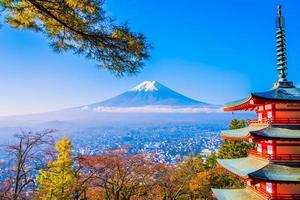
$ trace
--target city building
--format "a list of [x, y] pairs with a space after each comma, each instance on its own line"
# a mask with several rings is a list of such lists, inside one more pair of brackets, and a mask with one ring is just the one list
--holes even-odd
[[300, 199], [300, 88], [296, 88], [292, 81], [287, 81], [287, 72], [286, 51], [284, 25], [281, 6], [278, 6], [277, 33], [277, 67], [279, 74], [279, 80], [274, 84], [272, 89], [265, 92], [251, 93], [247, 98], [226, 104], [224, 108], [225, 111], [256, 111], [257, 118], [249, 121], [249, 126], [245, 128], [233, 130], [227, 130], [222, 132], [222, 139], [252, 142], [256, 144], [256, 149], [248, 152], [248, 157], [236, 159], [219, 159], [218, 164], [226, 170], [238, 176], [244, 180], [246, 187], [242, 189], [213, 189], [215, 197], [220, 200], [241, 200], [245, 199], [250, 200], [285, 199]]

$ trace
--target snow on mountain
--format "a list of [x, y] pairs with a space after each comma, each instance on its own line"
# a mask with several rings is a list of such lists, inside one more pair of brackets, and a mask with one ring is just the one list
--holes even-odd
[[146, 91], [144, 92], [158, 91], [159, 89], [160, 84], [158, 82], [154, 81], [145, 81], [143, 82], [131, 89], [131, 91]]

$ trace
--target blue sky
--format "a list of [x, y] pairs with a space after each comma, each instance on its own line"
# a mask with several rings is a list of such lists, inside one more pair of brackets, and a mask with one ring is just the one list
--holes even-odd
[[107, 0], [106, 5], [108, 13], [120, 22], [128, 21], [133, 30], [145, 34], [154, 47], [151, 53], [151, 57], [141, 72], [135, 76], [116, 78], [106, 71], [97, 69], [95, 62], [70, 54], [55, 54], [48, 45], [47, 40], [43, 35], [27, 31], [13, 30], [5, 24], [0, 30], [0, 115], [8, 115], [32, 113], [55, 110], [97, 102], [118, 94], [132, 87], [145, 80], [156, 80], [169, 87], [190, 97], [211, 103], [221, 104], [225, 102], [244, 97], [251, 91], [260, 91], [270, 89], [273, 83], [277, 80], [275, 42], [275, 27], [276, 7], [278, 3], [283, 3], [283, 13], [286, 18], [289, 78], [299, 85], [300, 81], [299, 67], [300, 63], [299, 55], [300, 49], [300, 0], [283, 1], [269, 0], [264, 1], [258, 0], [211, 0], [207, 1], [191, 0], [182, 1], [156, 0], [149, 1], [143, 0]]

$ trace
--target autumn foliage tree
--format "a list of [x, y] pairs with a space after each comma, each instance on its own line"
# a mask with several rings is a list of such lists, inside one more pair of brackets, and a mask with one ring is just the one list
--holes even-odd
[[36, 196], [37, 199], [66, 200], [72, 199], [75, 193], [78, 186], [77, 176], [73, 168], [73, 164], [71, 148], [71, 143], [69, 139], [64, 136], [60, 141], [55, 144], [55, 147], [57, 151], [57, 156], [56, 160], [48, 163], [48, 168], [46, 169], [39, 170], [39, 175], [37, 175], [37, 179], [39, 184], [39, 188], [38, 192]]
[[151, 162], [150, 160], [141, 155], [128, 156], [122, 151], [112, 151], [114, 152], [109, 152], [104, 155], [94, 156], [86, 156], [82, 157], [80, 162], [82, 167], [81, 172], [81, 179], [87, 181], [89, 185], [87, 191], [85, 191], [86, 197], [89, 199], [101, 200], [100, 199], [128, 200], [149, 197], [155, 184], [155, 177], [158, 176], [158, 171], [162, 168], [161, 164]]
[[195, 157], [193, 156], [189, 156], [188, 158], [184, 160], [176, 166], [167, 166], [166, 171], [166, 172], [158, 181], [160, 189], [161, 190], [160, 194], [162, 194], [161, 199], [170, 200], [190, 199], [193, 198], [193, 194], [189, 187], [189, 184], [192, 179], [199, 173], [205, 170], [203, 161], [201, 157], [199, 156]]
[[1, 170], [3, 180], [1, 187], [0, 195], [0, 199], [6, 199], [13, 200], [30, 198], [34, 193], [37, 188], [37, 185], [35, 179], [35, 175], [36, 171], [45, 167], [48, 159], [51, 159], [52, 155], [51, 147], [54, 142], [51, 134], [55, 131], [50, 130], [46, 130], [41, 132], [30, 132], [22, 131], [15, 135], [16, 143], [8, 146], [6, 149], [9, 158], [8, 163], [2, 163], [3, 165], [7, 165], [8, 169]]
[[202, 199], [209, 200], [214, 199], [212, 193], [212, 188], [241, 188], [241, 184], [240, 180], [236, 177], [221, 169], [216, 167], [199, 173], [195, 176], [193, 178], [190, 182], [189, 184], [190, 188], [193, 193], [194, 197], [194, 199]]
[[[206, 157], [205, 166], [206, 171], [201, 172], [194, 176], [189, 185], [194, 194], [196, 199], [206, 199], [208, 200], [213, 199], [212, 194], [211, 188], [241, 188], [243, 185], [243, 183], [238, 177], [231, 174], [217, 165], [217, 158], [222, 159], [230, 159], [243, 157], [247, 156], [247, 151], [253, 147], [253, 145], [247, 142], [233, 141], [229, 140], [225, 140], [222, 144], [218, 152], [213, 152]], [[246, 121], [242, 119], [241, 120], [233, 119], [228, 127], [231, 129], [238, 129], [246, 127], [248, 125]]]
[[211, 180], [211, 175], [210, 171], [204, 171], [199, 173], [194, 177], [193, 177], [189, 183], [190, 190], [194, 192], [195, 199], [212, 199], [211, 190], [211, 183], [210, 178]]
[[142, 155], [129, 156], [124, 154], [122, 151], [114, 151], [105, 155], [97, 156], [85, 156], [81, 158], [81, 163], [82, 167], [80, 175], [82, 180], [87, 180], [88, 185], [85, 192], [82, 193], [84, 198], [95, 200], [109, 199], [119, 200], [142, 199], [180, 200], [189, 199], [194, 199], [194, 192], [189, 188], [189, 183], [199, 172], [203, 172], [205, 169], [203, 161], [201, 157], [195, 157], [191, 156], [183, 161], [178, 166], [169, 164], [153, 163], [150, 158], [146, 158]]
[[27, 29], [43, 33], [49, 40], [53, 49], [59, 52], [72, 51], [77, 54], [83, 55], [89, 58], [97, 61], [99, 66], [108, 70], [118, 76], [136, 73], [144, 65], [144, 60], [148, 58], [150, 46], [143, 34], [132, 32], [127, 24], [121, 25], [116, 24], [113, 19], [106, 14], [104, 8], [104, 0], [20, 0], [2, 0], [0, 3], [0, 11], [5, 16], [6, 22], [16, 29]]

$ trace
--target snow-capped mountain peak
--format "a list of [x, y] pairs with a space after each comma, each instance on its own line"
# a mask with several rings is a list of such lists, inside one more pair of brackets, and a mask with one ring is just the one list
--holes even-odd
[[187, 97], [171, 89], [156, 81], [144, 81], [135, 87], [130, 90], [112, 98], [95, 104], [88, 105], [88, 108], [93, 108], [91, 109], [106, 107], [127, 107], [125, 108], [132, 107], [154, 106], [171, 107], [211, 107], [212, 105]]
[[159, 89], [159, 83], [156, 81], [145, 81], [143, 82], [131, 89], [131, 91], [143, 91], [147, 92], [158, 91]]

